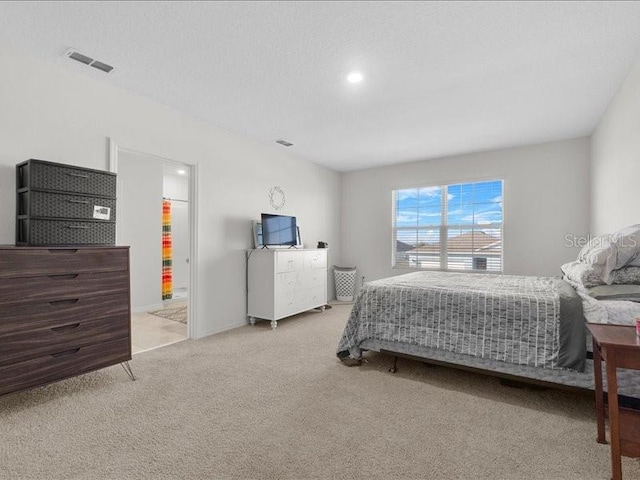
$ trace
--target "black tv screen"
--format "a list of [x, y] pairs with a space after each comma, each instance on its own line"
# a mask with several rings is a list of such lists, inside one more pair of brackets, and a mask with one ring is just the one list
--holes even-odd
[[297, 245], [297, 228], [296, 217], [280, 215], [266, 214], [261, 215], [263, 245]]

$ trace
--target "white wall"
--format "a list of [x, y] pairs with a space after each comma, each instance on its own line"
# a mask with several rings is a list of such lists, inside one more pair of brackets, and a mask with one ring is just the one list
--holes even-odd
[[340, 177], [336, 172], [298, 159], [282, 146], [261, 144], [193, 119], [153, 101], [132, 95], [44, 60], [21, 54], [0, 44], [0, 63], [3, 67], [0, 77], [0, 228], [0, 243], [14, 243], [15, 188], [14, 181], [15, 164], [29, 158], [35, 158], [107, 170], [108, 146], [107, 137], [111, 137], [122, 147], [196, 165], [199, 173], [197, 189], [198, 251], [197, 301], [195, 307], [198, 337], [246, 323], [245, 249], [252, 247], [250, 221], [259, 218], [259, 213], [270, 211], [268, 194], [271, 187], [279, 185], [287, 193], [287, 204], [282, 213], [299, 216], [306, 242], [328, 241], [331, 246], [329, 253], [331, 263], [340, 262]]
[[343, 199], [342, 210], [342, 256], [344, 265], [355, 265], [367, 281], [408, 272], [391, 268], [392, 246], [392, 189], [494, 179], [504, 179], [504, 273], [511, 274], [551, 276], [560, 275], [560, 264], [576, 259], [578, 249], [565, 246], [565, 235], [583, 236], [587, 234], [589, 219], [589, 139], [584, 138], [572, 140], [445, 158], [347, 173], [342, 178]]
[[640, 190], [638, 182], [640, 178], [640, 62], [632, 69], [592, 135], [591, 142], [591, 230], [594, 235], [611, 233], [625, 226], [640, 223]]
[[120, 152], [118, 158], [117, 242], [121, 244], [130, 246], [131, 306], [134, 312], [154, 310], [162, 307], [162, 247], [161, 243], [162, 233], [162, 214], [163, 178], [162, 163], [149, 156]]
[[189, 180], [187, 176], [172, 175], [165, 172], [163, 176], [163, 196], [170, 199], [188, 201], [189, 199], [189, 194], [188, 190]]

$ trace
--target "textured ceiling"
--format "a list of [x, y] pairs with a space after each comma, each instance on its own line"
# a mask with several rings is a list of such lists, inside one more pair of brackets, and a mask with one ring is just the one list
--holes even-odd
[[[295, 144], [286, 151], [341, 171], [590, 135], [638, 55], [640, 44], [640, 2], [400, 2], [0, 2], [0, 41], [167, 105], [218, 126], [247, 135], [278, 149], [273, 140], [283, 138]], [[69, 46], [116, 67], [109, 76], [60, 56]], [[358, 85], [347, 84], [344, 76], [354, 68], [363, 71], [366, 80]]]

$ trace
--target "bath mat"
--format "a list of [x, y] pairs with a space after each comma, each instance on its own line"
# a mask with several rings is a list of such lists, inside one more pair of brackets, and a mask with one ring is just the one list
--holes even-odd
[[181, 305], [176, 307], [168, 307], [157, 311], [149, 312], [150, 314], [175, 321], [185, 324], [187, 323], [187, 305]]

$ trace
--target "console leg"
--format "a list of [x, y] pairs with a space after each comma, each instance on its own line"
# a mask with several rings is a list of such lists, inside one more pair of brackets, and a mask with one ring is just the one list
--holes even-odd
[[272, 320], [271, 323], [271, 328], [275, 330], [277, 326], [277, 322], [276, 320]]

